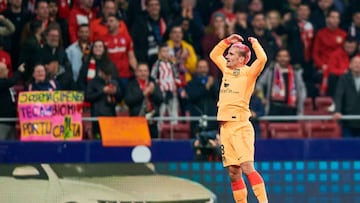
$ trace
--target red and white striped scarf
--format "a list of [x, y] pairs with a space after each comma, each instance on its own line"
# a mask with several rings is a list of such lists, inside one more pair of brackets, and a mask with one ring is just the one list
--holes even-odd
[[[276, 101], [286, 101], [286, 103], [290, 106], [295, 107], [296, 105], [297, 97], [297, 93], [295, 83], [295, 79], [293, 67], [290, 65], [288, 65], [287, 70], [285, 70], [288, 74], [288, 84], [285, 84], [285, 81], [280, 66], [277, 64], [275, 64], [274, 69], [273, 79], [273, 83], [271, 91], [271, 100]], [[288, 98], [284, 98], [286, 97], [286, 88], [288, 92], [287, 94]], [[287, 85], [287, 89], [286, 87], [285, 85]]]

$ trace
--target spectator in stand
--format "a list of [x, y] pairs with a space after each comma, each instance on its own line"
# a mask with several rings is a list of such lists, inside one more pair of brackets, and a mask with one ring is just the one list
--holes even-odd
[[15, 32], [11, 35], [9, 36], [10, 40], [9, 39], [10, 42], [9, 51], [11, 55], [11, 59], [14, 65], [17, 65], [19, 56], [20, 48], [21, 33], [22, 33], [26, 23], [27, 23], [30, 18], [30, 14], [22, 7], [23, 0], [9, 0], [10, 5], [6, 11], [4, 11], [3, 15], [7, 18], [14, 24], [15, 28]]
[[327, 26], [327, 19], [330, 12], [335, 9], [333, 2], [333, 0], [318, 0], [316, 4], [312, 9], [310, 17], [310, 22], [313, 24], [315, 33], [321, 29]]
[[235, 14], [236, 16], [236, 18], [233, 32], [243, 35], [247, 31], [249, 27], [248, 18], [248, 11], [244, 8], [240, 8], [238, 9], [237, 9]]
[[60, 27], [56, 24], [50, 24], [44, 32], [44, 39], [45, 43], [43, 45], [41, 49], [42, 51], [42, 56], [48, 56], [49, 54], [52, 55], [57, 58], [58, 61], [61, 67], [62, 66], [65, 70], [65, 71], [73, 77], [73, 74], [71, 65], [68, 59], [65, 51], [63, 47], [62, 48], [62, 43]]
[[[172, 63], [169, 48], [166, 43], [159, 46], [159, 55], [158, 60], [154, 64], [151, 73], [152, 77], [159, 86], [162, 92], [164, 100], [160, 107], [159, 113], [161, 117], [166, 116], [166, 112], [170, 117], [177, 118], [179, 113], [179, 105], [177, 91], [178, 87], [181, 86], [181, 82], [178, 76], [177, 70], [174, 64]], [[174, 120], [170, 123], [177, 124], [178, 120]]]
[[24, 63], [25, 65], [25, 69], [24, 80], [27, 81], [31, 78], [31, 75], [36, 64], [41, 62], [42, 42], [42, 35], [45, 29], [45, 27], [42, 21], [37, 20], [30, 22], [30, 29], [31, 33], [24, 43], [21, 47], [19, 56], [19, 60], [18, 60], [20, 64]]
[[[188, 84], [186, 88], [187, 96], [188, 94], [190, 115], [199, 117], [203, 116], [208, 117], [212, 117], [216, 116], [217, 110], [217, 103], [219, 91], [219, 82], [213, 76], [209, 75], [209, 65], [207, 61], [203, 59], [198, 61], [196, 69], [194, 75], [192, 79]], [[195, 139], [195, 136], [201, 132], [213, 131], [215, 135], [219, 127], [218, 126], [217, 121], [209, 121], [205, 120], [206, 125], [202, 125], [197, 121], [191, 121], [191, 137]]]
[[[35, 16], [29, 21], [24, 26], [21, 38], [21, 42], [24, 43], [27, 38], [27, 37], [33, 33], [31, 29], [31, 22], [36, 21], [40, 21], [43, 23], [43, 27], [45, 28], [48, 26], [49, 22], [49, 14], [48, 1], [46, 0], [37, 0], [35, 3]], [[20, 63], [22, 63], [21, 60]], [[28, 70], [27, 67], [26, 70]]]
[[[108, 29], [106, 23], [108, 16], [112, 16], [117, 14], [117, 8], [116, 4], [114, 0], [105, 0], [102, 7], [102, 16], [99, 18], [91, 20], [90, 25], [90, 40], [93, 41], [97, 39], [101, 39], [104, 35], [108, 34]], [[129, 35], [129, 33], [126, 25], [124, 21], [125, 20], [119, 19], [119, 26], [118, 33], [124, 34], [125, 35]]]
[[227, 21], [234, 21], [236, 16], [235, 15], [235, 0], [221, 0], [223, 4], [222, 8], [221, 8], [218, 10], [213, 13], [215, 13], [220, 12], [224, 14], [226, 18]]
[[[1, 106], [0, 111], [0, 117], [3, 118], [13, 118], [17, 117], [16, 102], [16, 91], [12, 88], [21, 77], [20, 73], [16, 72], [12, 78], [8, 78], [8, 68], [7, 68], [5, 63], [0, 62], [0, 102]], [[14, 140], [15, 138], [15, 122], [0, 122], [0, 140]], [[21, 72], [25, 71], [24, 70], [22, 65], [19, 69], [20, 72]]]
[[317, 68], [321, 83], [319, 91], [320, 95], [325, 95], [326, 92], [327, 82], [326, 72], [328, 67], [329, 58], [332, 52], [342, 47], [347, 34], [345, 31], [339, 28], [340, 22], [340, 14], [337, 10], [332, 10], [328, 12], [326, 19], [327, 26], [319, 30], [315, 37], [312, 56], [314, 61], [315, 67]]
[[[345, 74], [341, 76], [338, 82], [336, 91], [335, 96], [335, 110], [334, 119], [341, 119], [342, 115], [360, 115], [360, 104], [359, 106], [360, 100], [360, 56], [356, 55], [351, 59], [349, 69], [351, 70]], [[342, 133], [343, 137], [360, 137], [360, 120], [344, 120], [341, 122], [342, 126]]]
[[110, 60], [114, 63], [117, 69], [120, 80], [119, 81], [119, 86], [125, 90], [129, 79], [133, 74], [132, 70], [136, 68], [137, 64], [137, 60], [134, 53], [133, 44], [132, 38], [127, 34], [119, 33], [119, 28], [120, 24], [119, 21], [115, 15], [107, 16], [107, 22], [108, 34], [102, 37], [103, 40], [108, 49], [109, 56]]
[[345, 40], [344, 45], [331, 53], [328, 59], [328, 67], [325, 72], [324, 75], [326, 75], [327, 79], [326, 95], [331, 97], [335, 99], [334, 97], [337, 84], [339, 78], [348, 71], [350, 60], [353, 57], [358, 53], [358, 44], [355, 38], [348, 36]]
[[204, 34], [204, 27], [200, 14], [195, 7], [196, 5], [196, 0], [182, 0], [181, 3], [181, 12], [175, 20], [174, 25], [178, 24], [182, 26], [183, 31], [184, 35], [183, 39], [190, 44], [192, 44], [197, 54], [198, 55], [202, 55], [201, 42], [201, 40]]
[[77, 85], [79, 89], [80, 90], [85, 91], [89, 81], [96, 77], [98, 75], [100, 67], [102, 67], [109, 66], [112, 70], [112, 79], [114, 80], [118, 80], [118, 73], [117, 69], [115, 65], [109, 58], [107, 49], [103, 41], [99, 40], [97, 40], [93, 42], [90, 53], [89, 57], [85, 57], [81, 68], [79, 74], [77, 81]]
[[25, 88], [26, 91], [51, 91], [60, 90], [60, 86], [58, 82], [55, 80], [50, 79], [49, 81], [46, 77], [46, 70], [43, 64], [36, 64], [33, 69], [32, 80], [30, 84], [26, 87]]
[[209, 26], [211, 23], [212, 18], [212, 14], [216, 12], [215, 11], [222, 8], [222, 2], [218, 0], [213, 0], [201, 1], [201, 3], [199, 3], [199, 0], [196, 6], [196, 7], [199, 11], [202, 17], [202, 20], [205, 26]]
[[359, 42], [360, 42], [360, 10], [356, 10], [358, 11], [354, 11], [354, 13], [352, 15], [352, 21], [348, 27], [348, 29], [347, 30], [349, 35], [353, 37]]
[[250, 120], [254, 128], [256, 138], [260, 138], [261, 136], [261, 129], [260, 127], [258, 118], [265, 115], [265, 110], [264, 105], [260, 97], [258, 96], [256, 91], [255, 90], [250, 99], [249, 109], [250, 107], [251, 115]]
[[59, 12], [58, 14], [59, 9], [58, 4], [58, 0], [49, 0], [48, 4], [49, 12], [49, 21], [50, 25], [52, 23], [58, 24], [60, 27], [61, 34], [62, 38], [62, 43], [64, 47], [67, 47], [69, 44], [69, 37], [68, 24], [66, 20], [64, 19], [59, 17]]
[[49, 80], [53, 80], [58, 82], [60, 91], [61, 90], [77, 90], [76, 84], [73, 80], [72, 75], [71, 73], [65, 70], [65, 67], [60, 65], [58, 59], [55, 55], [47, 54], [46, 56], [45, 54], [43, 61], [46, 71], [47, 77]]
[[296, 17], [296, 13], [299, 6], [301, 5], [302, 1], [303, 0], [287, 0], [285, 4], [283, 4], [283, 6], [280, 11], [284, 18], [287, 18], [288, 21], [291, 18]]
[[[66, 0], [58, 0], [58, 4], [59, 8], [58, 9], [59, 17], [63, 19], [67, 19], [69, 15], [70, 11], [70, 7], [69, 4], [70, 2]], [[73, 5], [71, 6], [75, 6], [75, 4], [76, 3], [73, 3], [77, 1], [72, 1]]]
[[249, 0], [248, 9], [248, 22], [251, 23], [255, 14], [259, 13], [263, 13], [264, 12], [263, 1], [261, 0]]
[[[310, 21], [308, 21], [310, 14], [310, 9], [309, 5], [305, 4], [300, 4], [297, 8], [295, 15], [285, 23], [285, 30], [287, 37], [286, 44], [292, 58], [292, 64], [301, 64], [304, 68], [310, 66], [311, 58], [311, 51], [314, 35], [314, 31], [313, 26]], [[312, 72], [312, 70], [304, 69], [304, 73], [308, 72]]]
[[183, 83], [189, 81], [191, 78], [191, 74], [194, 73], [196, 66], [197, 60], [197, 56], [194, 49], [192, 45], [188, 43], [183, 40], [183, 31], [181, 27], [182, 26], [173, 26], [170, 30], [170, 37], [167, 43], [170, 48], [171, 53], [181, 79]]
[[[86, 90], [85, 96], [85, 100], [91, 103], [91, 117], [108, 116], [116, 116], [116, 104], [121, 101], [122, 97], [122, 92], [120, 87], [117, 81], [112, 79], [112, 67], [108, 65], [100, 67], [98, 75], [93, 79], [89, 83]], [[96, 138], [100, 138], [100, 130], [98, 122], [93, 122], [93, 134]]]
[[78, 28], [78, 40], [65, 49], [66, 53], [72, 68], [73, 77], [73, 81], [76, 82], [79, 76], [80, 70], [84, 61], [84, 59], [89, 57], [91, 47], [90, 40], [90, 34], [89, 25], [87, 24], [81, 24]]
[[143, 15], [138, 15], [134, 21], [131, 27], [131, 36], [137, 36], [133, 38], [134, 42], [134, 48], [136, 56], [138, 61], [147, 62], [149, 67], [151, 67], [157, 59], [157, 56], [159, 45], [164, 41], [163, 38], [167, 29], [167, 20], [160, 15], [161, 8], [159, 0], [145, 0], [146, 6], [146, 11]]
[[[135, 78], [130, 81], [126, 91], [125, 102], [129, 108], [129, 116], [143, 116], [149, 119], [159, 115], [159, 110], [160, 106], [163, 101], [163, 96], [160, 87], [156, 83], [150, 76], [149, 68], [146, 63], [139, 63], [135, 71]], [[159, 133], [158, 130], [157, 122], [149, 120], [148, 122], [151, 136], [153, 138], [158, 138]]]
[[226, 19], [224, 14], [219, 12], [217, 12], [212, 15], [212, 18], [211, 23], [208, 27], [205, 35], [202, 40], [202, 46], [205, 59], [208, 61], [209, 65], [209, 74], [215, 78], [218, 79], [222, 78], [221, 77], [221, 73], [220, 71], [210, 58], [209, 55], [214, 46], [222, 39], [223, 39], [231, 34], [232, 34], [228, 28], [225, 19]]
[[[181, 86], [186, 86], [187, 82], [191, 80], [191, 76], [194, 72], [196, 67], [197, 60], [197, 56], [191, 44], [189, 44], [183, 40], [183, 32], [181, 26], [175, 26], [170, 29], [170, 38], [167, 42], [170, 48], [172, 57], [176, 67], [179, 74], [179, 77], [181, 81]], [[186, 111], [186, 103], [187, 97], [186, 92], [183, 88], [179, 88], [178, 92], [179, 96], [180, 110], [182, 116], [184, 116]]]
[[256, 90], [260, 92], [260, 95], [264, 95], [267, 102], [265, 107], [267, 115], [299, 115], [303, 114], [304, 103], [306, 96], [306, 92], [305, 85], [302, 78], [302, 73], [301, 69], [295, 69], [290, 62], [290, 57], [289, 52], [285, 49], [280, 49], [277, 54], [275, 62], [270, 64], [270, 66], [264, 70], [258, 81], [256, 86]]
[[[130, 0], [132, 1], [128, 1], [128, 10], [127, 14], [128, 20], [127, 22], [129, 27], [131, 27], [136, 23], [134, 23], [139, 15], [141, 15], [147, 12], [148, 8], [148, 3], [153, 0]], [[167, 19], [171, 18], [171, 17], [174, 13], [175, 7], [179, 8], [180, 7], [178, 1], [160, 0], [156, 0], [159, 2], [161, 9], [161, 16]]]
[[94, 0], [79, 0], [79, 6], [75, 6], [72, 8], [68, 17], [68, 21], [69, 27], [70, 44], [74, 43], [77, 39], [77, 36], [78, 26], [82, 24], [90, 24], [91, 20], [96, 18], [96, 12], [92, 9], [93, 3]]
[[[252, 27], [248, 29], [247, 34], [245, 37], [249, 36], [253, 36], [258, 39], [258, 40], [264, 49], [268, 58], [268, 63], [275, 59], [275, 55], [279, 48], [276, 43], [276, 41], [268, 28], [267, 30], [265, 19], [265, 15], [262, 13], [254, 13], [253, 16], [251, 23]], [[255, 56], [255, 53], [253, 53], [252, 56]], [[251, 61], [250, 59], [250, 63], [254, 60], [252, 59]]]
[[129, 4], [128, 0], [117, 0], [115, 1], [117, 10], [116, 9], [116, 14], [119, 18], [123, 20], [125, 24], [128, 23], [128, 12], [129, 12], [128, 8], [128, 4]]
[[314, 35], [314, 30], [313, 26], [309, 20], [310, 12], [310, 8], [308, 4], [300, 4], [297, 9], [294, 15], [285, 23], [286, 43], [287, 48], [291, 56], [291, 63], [295, 66], [301, 66], [303, 69], [303, 76], [309, 96], [314, 97], [317, 95], [314, 84], [313, 80], [314, 80], [315, 71], [313, 66], [312, 57], [312, 51]]
[[282, 20], [281, 15], [278, 11], [274, 10], [272, 10], [266, 13], [266, 19], [265, 19], [267, 27], [271, 33], [275, 40], [276, 44], [279, 48], [282, 48], [284, 43], [283, 42], [285, 38], [284, 33], [285, 35], [285, 32]]
[[7, 36], [13, 33], [14, 33], [15, 29], [15, 27], [13, 23], [3, 15], [1, 13], [0, 16], [0, 21], [1, 25], [2, 25], [4, 26], [0, 26], [0, 36]]
[[8, 52], [4, 50], [4, 38], [0, 36], [0, 62], [6, 64], [6, 68], [8, 69], [8, 75], [9, 79], [11, 77], [13, 72], [12, 67], [13, 67], [12, 64], [11, 58], [9, 53]]

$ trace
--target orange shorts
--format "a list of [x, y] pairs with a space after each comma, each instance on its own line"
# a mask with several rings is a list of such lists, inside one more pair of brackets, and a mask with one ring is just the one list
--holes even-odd
[[255, 140], [254, 130], [252, 124], [248, 121], [235, 122], [233, 121], [226, 121], [221, 123], [220, 134], [221, 146], [222, 160], [224, 167], [232, 165], [238, 165], [238, 166], [242, 163], [249, 161], [254, 161], [254, 138]]

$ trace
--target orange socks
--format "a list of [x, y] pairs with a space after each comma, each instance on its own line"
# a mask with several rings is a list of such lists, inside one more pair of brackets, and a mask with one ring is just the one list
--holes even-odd
[[260, 203], [268, 203], [268, 201], [265, 186], [264, 182], [262, 178], [258, 172], [256, 171], [253, 172], [247, 175], [247, 177], [252, 187], [253, 191], [259, 202]]
[[232, 182], [231, 185], [235, 202], [238, 203], [247, 203], [247, 189], [243, 179], [241, 179], [235, 182]]

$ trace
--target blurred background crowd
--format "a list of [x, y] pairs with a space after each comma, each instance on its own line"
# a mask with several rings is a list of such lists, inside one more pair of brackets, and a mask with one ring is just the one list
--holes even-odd
[[[360, 115], [360, 58], [358, 54], [360, 37], [360, 5], [354, 0], [71, 0], [0, 0], [0, 118], [16, 118], [16, 96], [19, 91], [75, 90], [85, 92], [85, 116], [120, 116], [171, 117], [172, 121], [148, 121], [152, 138], [164, 137], [173, 127], [180, 138], [194, 138], [200, 132], [216, 132], [218, 128], [216, 121], [207, 121], [206, 116], [216, 116], [216, 104], [222, 75], [209, 58], [209, 52], [222, 39], [233, 33], [238, 33], [246, 39], [250, 36], [257, 38], [263, 47], [268, 57], [268, 62], [256, 85], [256, 89], [250, 103], [256, 135], [265, 138], [274, 136], [268, 129], [269, 122], [257, 123], [256, 118], [265, 115], [333, 115], [336, 120], [345, 114]], [[326, 127], [332, 131], [340, 131], [336, 136], [353, 137], [360, 136], [360, 121], [342, 121], [341, 129], [336, 121], [320, 123], [324, 132]], [[0, 121], [0, 132], [9, 132], [3, 139], [14, 139], [16, 122]], [[99, 137], [100, 130], [95, 121], [85, 137], [90, 139]], [[176, 120], [180, 116], [195, 116], [205, 118], [190, 122]], [[294, 124], [307, 129], [305, 124], [288, 123], [289, 128]], [[304, 131], [299, 137], [307, 136]], [[245, 44], [252, 46], [245, 40]]]

